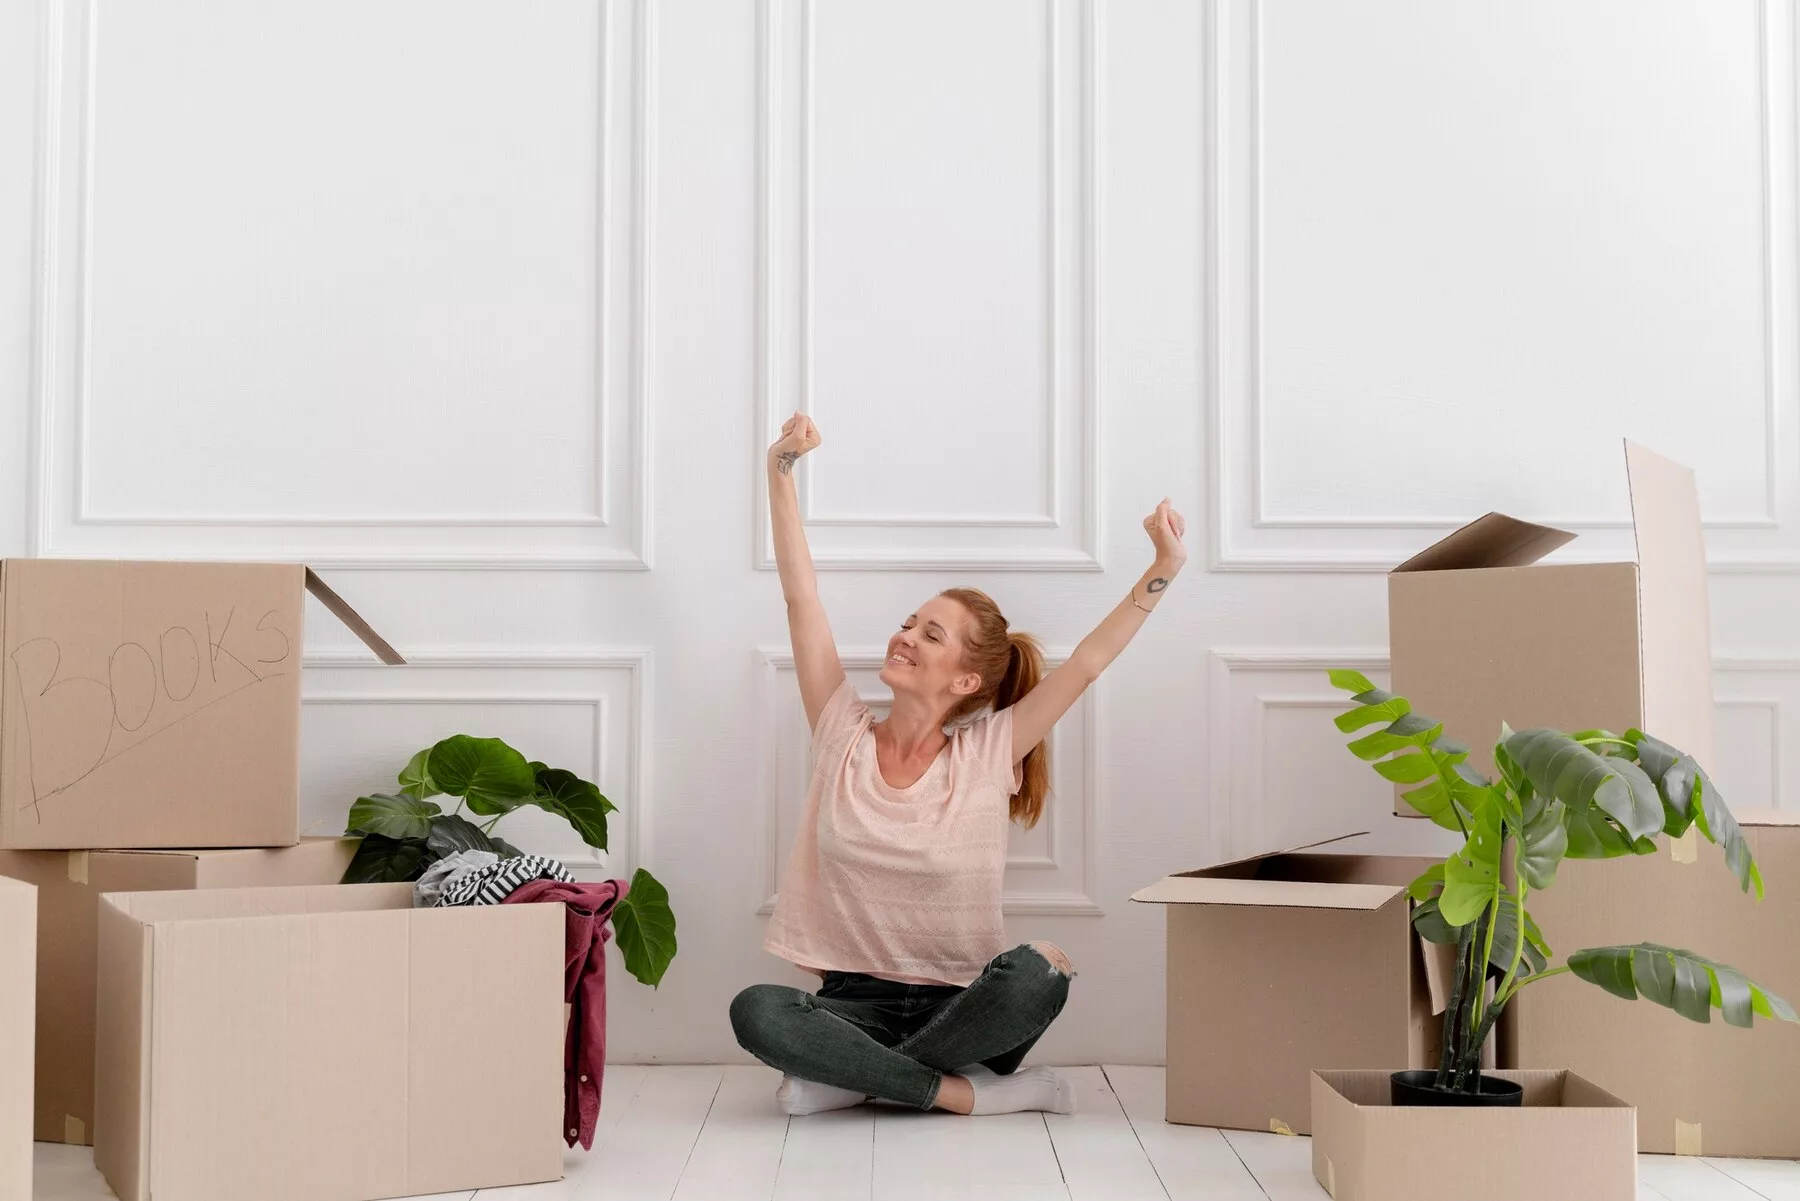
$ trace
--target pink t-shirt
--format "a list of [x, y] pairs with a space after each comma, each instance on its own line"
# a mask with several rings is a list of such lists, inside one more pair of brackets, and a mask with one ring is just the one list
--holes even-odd
[[1009, 823], [1009, 800], [1021, 781], [1012, 757], [1013, 714], [1008, 708], [956, 729], [948, 745], [915, 784], [902, 789], [888, 785], [878, 767], [872, 715], [846, 679], [828, 701], [813, 732], [811, 776], [801, 819], [765, 940], [765, 949], [803, 968], [857, 972], [909, 983], [967, 985], [1006, 947], [1001, 902]]

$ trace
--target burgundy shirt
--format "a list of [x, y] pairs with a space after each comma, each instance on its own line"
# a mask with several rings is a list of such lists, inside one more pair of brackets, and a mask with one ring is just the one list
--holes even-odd
[[623, 880], [586, 883], [541, 879], [526, 883], [505, 898], [505, 904], [561, 902], [565, 903], [565, 1002], [571, 1006], [565, 1041], [565, 1098], [564, 1131], [566, 1144], [591, 1149], [599, 1110], [605, 1058], [606, 972], [605, 944], [611, 935], [608, 919], [613, 908], [627, 893], [629, 885]]

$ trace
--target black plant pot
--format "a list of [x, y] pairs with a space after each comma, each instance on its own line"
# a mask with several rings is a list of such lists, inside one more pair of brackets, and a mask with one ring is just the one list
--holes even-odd
[[1518, 1107], [1522, 1105], [1522, 1086], [1516, 1083], [1486, 1075], [1479, 1077], [1479, 1093], [1458, 1092], [1435, 1087], [1436, 1071], [1429, 1069], [1398, 1071], [1391, 1074], [1391, 1104], [1395, 1106], [1443, 1106]]

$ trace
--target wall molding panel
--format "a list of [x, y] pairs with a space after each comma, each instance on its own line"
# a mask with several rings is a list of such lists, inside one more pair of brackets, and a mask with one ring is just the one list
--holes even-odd
[[[108, 507], [94, 498], [95, 460], [95, 267], [95, 202], [115, 166], [96, 150], [96, 128], [106, 123], [97, 46], [119, 34], [94, 0], [49, 0], [46, 62], [41, 82], [28, 540], [31, 555], [192, 559], [300, 558], [319, 565], [396, 569], [648, 569], [652, 545], [649, 255], [652, 213], [654, 6], [643, 0], [621, 0], [601, 8], [594, 225], [593, 294], [598, 323], [591, 333], [593, 486], [586, 502], [568, 511], [533, 513], [481, 508], [482, 494], [504, 495], [508, 470], [470, 481], [466, 510], [404, 513], [378, 502], [364, 511], [256, 510], [263, 505], [225, 493], [184, 509]], [[429, 445], [393, 448], [393, 471], [431, 471]], [[180, 406], [186, 397], [132, 397], [132, 402]], [[187, 353], [199, 358], [213, 349], [198, 332]], [[330, 465], [353, 488], [355, 471]], [[130, 325], [115, 312], [110, 329]]]

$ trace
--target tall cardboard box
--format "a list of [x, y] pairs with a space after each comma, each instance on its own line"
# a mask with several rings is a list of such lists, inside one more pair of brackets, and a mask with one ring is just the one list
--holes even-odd
[[1427, 955], [1412, 928], [1406, 885], [1440, 859], [1418, 858], [1294, 852], [1263, 856], [1170, 876], [1134, 894], [1132, 900], [1167, 906], [1166, 1119], [1176, 1123], [1301, 1134], [1309, 1132], [1309, 1083], [1313, 1069], [1328, 1065], [1392, 1070], [1435, 1065], [1448, 993], [1448, 966], [1438, 954]]
[[387, 663], [402, 659], [309, 569], [299, 565], [13, 559], [0, 562], [0, 645], [4, 650], [0, 700], [0, 848], [291, 846], [297, 839], [297, 773], [304, 592], [311, 591]]
[[[1443, 725], [1447, 736], [1470, 745], [1469, 765], [1492, 776], [1492, 748], [1505, 721], [1513, 728], [1646, 730], [1710, 765], [1715, 761], [1706, 565], [1696, 489], [1691, 471], [1627, 442], [1626, 460], [1637, 549], [1637, 562], [1542, 565], [1537, 561], [1576, 535], [1491, 512], [1406, 561], [1389, 574], [1391, 690]], [[1396, 794], [1395, 813], [1419, 816]]]
[[561, 903], [411, 909], [411, 884], [108, 894], [100, 907], [96, 1164], [123, 1201], [359, 1201], [554, 1180], [562, 1170], [564, 913]]
[[32, 1192], [33, 1152], [31, 1130], [31, 1087], [33, 1060], [34, 948], [36, 937], [36, 891], [31, 885], [0, 877], [0, 1198], [28, 1199]]
[[1638, 1195], [1632, 1107], [1571, 1071], [1498, 1072], [1523, 1087], [1522, 1105], [1512, 1108], [1391, 1106], [1387, 1071], [1321, 1071], [1311, 1081], [1314, 1133], [1311, 1150], [1314, 1177], [1335, 1201], [1636, 1201]]
[[[1752, 1029], [1727, 1026], [1715, 1012], [1711, 1023], [1697, 1024], [1646, 1000], [1626, 1001], [1572, 976], [1560, 976], [1519, 992], [1502, 1018], [1501, 1062], [1521, 1068], [1568, 1068], [1637, 1107], [1639, 1149], [1644, 1152], [1800, 1159], [1800, 1113], [1794, 1098], [1800, 1075], [1800, 1027], [1759, 1018]], [[1800, 815], [1795, 812], [1735, 810], [1767, 886], [1763, 900], [1743, 893], [1718, 848], [1690, 833], [1657, 854], [1606, 861], [1564, 860], [1552, 889], [1532, 894], [1529, 907], [1560, 959], [1584, 947], [1651, 942], [1682, 948], [1735, 967], [1768, 990], [1800, 1004]]]
[[0, 877], [13, 877], [36, 885], [38, 895], [36, 1073], [33, 1131], [37, 1141], [90, 1144], [94, 1120], [94, 1066], [97, 923], [99, 899], [103, 893], [337, 883], [348, 865], [359, 840], [342, 838], [309, 838], [290, 848], [111, 851], [0, 851]]

